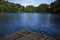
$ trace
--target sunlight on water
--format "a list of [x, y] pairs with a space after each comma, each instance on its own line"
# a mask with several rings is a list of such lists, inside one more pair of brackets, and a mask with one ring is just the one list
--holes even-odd
[[[2, 37], [6, 35], [11, 34], [17, 31], [20, 31], [21, 29], [25, 29], [35, 32], [42, 34], [44, 34], [50, 36], [55, 37], [59, 34], [60, 34], [59, 30], [60, 32], [60, 28], [58, 28], [60, 25], [58, 23], [55, 23], [56, 22], [58, 22], [56, 20], [55, 21], [52, 19], [56, 18], [54, 19], [58, 18], [58, 17], [52, 14], [47, 14], [33, 13], [23, 13], [19, 14], [1, 14], [0, 17], [0, 37]], [[57, 24], [58, 24], [58, 25], [57, 26]]]

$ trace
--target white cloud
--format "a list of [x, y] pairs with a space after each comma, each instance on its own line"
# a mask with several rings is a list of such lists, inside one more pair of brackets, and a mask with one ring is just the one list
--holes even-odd
[[55, 0], [8, 0], [11, 2], [18, 3], [24, 6], [31, 5], [37, 6], [42, 3], [46, 3], [49, 4]]

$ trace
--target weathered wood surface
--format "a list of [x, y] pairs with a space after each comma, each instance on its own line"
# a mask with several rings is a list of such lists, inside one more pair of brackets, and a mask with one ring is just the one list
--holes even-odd
[[22, 30], [22, 31], [14, 33], [15, 34], [12, 34], [0, 39], [1, 40], [56, 40], [52, 38], [45, 35], [41, 35], [37, 33], [32, 32], [24, 30]]

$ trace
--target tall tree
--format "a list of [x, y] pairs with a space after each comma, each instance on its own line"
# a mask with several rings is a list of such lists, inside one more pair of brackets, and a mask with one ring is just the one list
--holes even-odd
[[26, 6], [25, 11], [26, 12], [35, 12], [35, 10], [36, 10], [34, 6], [30, 5], [31, 6]]
[[52, 2], [50, 6], [51, 6], [51, 9], [50, 9], [52, 13], [60, 13], [60, 0], [56, 0], [55, 2]]
[[48, 12], [48, 4], [42, 4], [38, 6], [36, 11], [38, 12], [42, 12], [43, 13]]

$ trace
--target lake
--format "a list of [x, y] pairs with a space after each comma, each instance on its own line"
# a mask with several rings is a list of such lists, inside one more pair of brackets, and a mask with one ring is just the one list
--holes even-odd
[[23, 29], [29, 30], [33, 32], [36, 32], [43, 35], [43, 34], [48, 36], [55, 37], [58, 35], [60, 35], [60, 15], [52, 14], [50, 14], [46, 13], [48, 14], [38, 13], [4, 13], [6, 14], [2, 13], [4, 14], [0, 14], [0, 38], [10, 34], [14, 33]]

